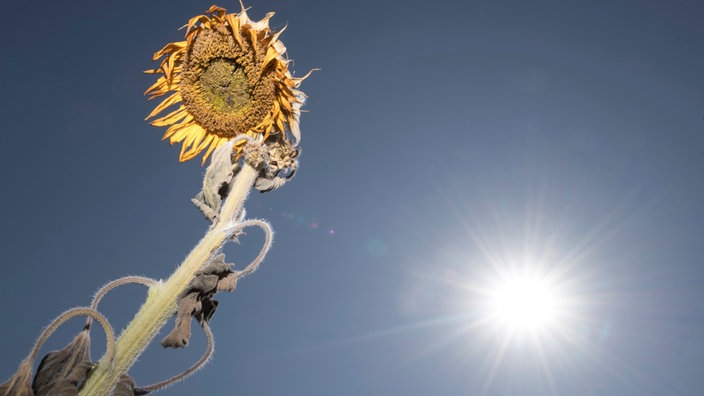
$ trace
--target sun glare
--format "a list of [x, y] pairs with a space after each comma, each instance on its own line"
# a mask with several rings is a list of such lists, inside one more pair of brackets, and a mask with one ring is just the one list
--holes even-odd
[[485, 319], [491, 328], [502, 333], [509, 332], [513, 337], [526, 335], [543, 336], [558, 329], [560, 321], [564, 319], [565, 313], [563, 309], [566, 296], [561, 292], [555, 279], [549, 272], [541, 271], [534, 267], [528, 267], [516, 268], [504, 268], [490, 279], [486, 279], [485, 285], [481, 288], [484, 302]]
[[527, 330], [538, 331], [548, 327], [555, 319], [557, 312], [557, 296], [554, 289], [546, 279], [534, 275], [518, 274], [513, 274], [505, 279], [501, 279], [494, 287], [490, 295], [490, 315], [498, 322], [514, 330], [523, 331]]

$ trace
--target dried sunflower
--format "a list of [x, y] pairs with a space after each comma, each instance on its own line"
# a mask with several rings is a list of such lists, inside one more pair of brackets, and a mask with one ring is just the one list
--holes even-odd
[[[150, 121], [151, 126], [168, 127], [163, 137], [172, 144], [182, 142], [179, 162], [190, 160], [206, 149], [203, 164], [213, 150], [237, 136], [245, 135], [259, 141], [265, 141], [270, 138], [287, 141], [286, 130], [290, 131], [296, 145], [300, 139], [298, 122], [305, 95], [297, 89], [306, 76], [294, 79], [288, 67], [290, 61], [285, 57], [286, 47], [278, 39], [283, 29], [275, 33], [270, 29], [268, 21], [275, 13], [268, 13], [260, 22], [250, 20], [243, 5], [240, 13], [227, 14], [225, 9], [213, 5], [205, 14], [192, 17], [186, 25], [185, 41], [170, 43], [154, 54], [153, 61], [161, 60], [160, 67], [145, 72], [163, 74], [145, 93], [150, 100], [171, 93], [146, 118], [153, 118], [169, 109], [178, 108]], [[238, 156], [244, 141], [235, 146]]]

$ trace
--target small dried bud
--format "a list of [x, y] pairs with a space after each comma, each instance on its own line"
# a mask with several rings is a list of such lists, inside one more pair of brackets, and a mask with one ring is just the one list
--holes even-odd
[[300, 153], [300, 149], [293, 146], [285, 141], [283, 142], [276, 142], [270, 145], [269, 152], [270, 160], [268, 166], [272, 171], [277, 172], [284, 170], [295, 171], [297, 166], [297, 158]]
[[269, 145], [268, 155], [269, 161], [266, 167], [261, 170], [255, 182], [254, 187], [262, 193], [274, 190], [279, 188], [294, 176], [298, 163], [297, 158], [300, 153], [300, 149], [295, 147], [286, 141], [277, 141]]
[[262, 169], [269, 161], [269, 156], [267, 148], [263, 145], [258, 143], [247, 143], [243, 149], [244, 153], [244, 158], [245, 162], [249, 164], [256, 169]]

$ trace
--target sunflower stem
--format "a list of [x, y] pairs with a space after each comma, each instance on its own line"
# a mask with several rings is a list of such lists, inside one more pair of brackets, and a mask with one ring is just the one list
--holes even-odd
[[244, 203], [259, 171], [246, 162], [236, 177], [232, 189], [224, 203], [217, 221], [189, 254], [167, 281], [157, 283], [150, 288], [147, 299], [132, 320], [122, 332], [117, 341], [113, 365], [104, 357], [100, 360], [80, 391], [78, 396], [97, 396], [108, 395], [118, 381], [121, 375], [126, 373], [144, 350], [176, 311], [178, 297], [201, 267], [207, 263], [226, 241], [232, 221], [240, 214]]

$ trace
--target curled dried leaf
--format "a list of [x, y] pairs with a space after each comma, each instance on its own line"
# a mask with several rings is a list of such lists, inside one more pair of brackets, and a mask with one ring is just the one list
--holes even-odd
[[294, 173], [292, 172], [283, 177], [278, 176], [268, 177], [258, 177], [255, 182], [254, 186], [259, 192], [263, 193], [275, 190], [283, 186], [289, 179], [293, 177]]
[[176, 322], [173, 330], [161, 341], [161, 345], [164, 347], [178, 348], [187, 346], [191, 335], [191, 317], [196, 312], [200, 310], [202, 305], [198, 298], [198, 293], [190, 293], [179, 298]]
[[232, 270], [233, 265], [224, 263], [224, 254], [220, 254], [215, 257], [202, 269], [196, 273], [194, 278], [180, 295], [177, 304], [178, 308], [175, 327], [161, 342], [162, 346], [175, 348], [187, 346], [191, 333], [190, 325], [192, 316], [201, 324], [209, 322], [219, 303], [211, 298], [217, 291], [233, 291], [236, 286], [236, 273]]
[[233, 270], [233, 265], [224, 262], [225, 254], [219, 254], [212, 259], [205, 267], [196, 273], [196, 276], [209, 281], [202, 283], [203, 290], [208, 290], [214, 293], [220, 291], [233, 291], [236, 287], [236, 274]]
[[205, 216], [209, 221], [213, 222], [218, 215], [222, 201], [226, 198], [230, 190], [232, 180], [241, 168], [240, 164], [236, 161], [232, 161], [231, 154], [235, 141], [233, 140], [216, 149], [207, 168], [204, 176], [202, 190], [191, 201]]

